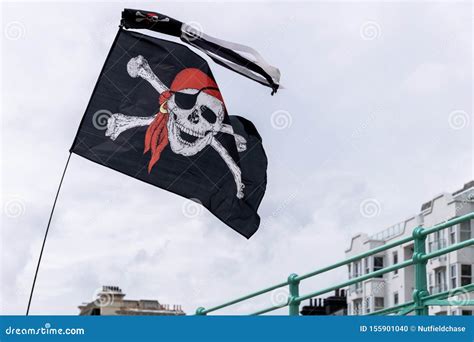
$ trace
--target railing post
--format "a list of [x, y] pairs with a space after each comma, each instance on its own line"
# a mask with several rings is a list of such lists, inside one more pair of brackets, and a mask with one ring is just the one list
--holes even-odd
[[289, 275], [288, 279], [289, 287], [289, 302], [288, 300], [289, 308], [289, 315], [291, 316], [295, 316], [299, 315], [299, 307], [300, 301], [298, 300], [299, 294], [299, 283], [300, 281], [296, 279], [298, 274], [294, 274], [294, 273]]
[[415, 315], [428, 315], [428, 307], [424, 303], [423, 298], [429, 295], [427, 287], [427, 273], [426, 268], [427, 260], [422, 259], [426, 253], [426, 235], [423, 234], [423, 227], [417, 227], [413, 230], [414, 246], [414, 251], [413, 258], [415, 270], [415, 288], [413, 292], [413, 299], [415, 303]]

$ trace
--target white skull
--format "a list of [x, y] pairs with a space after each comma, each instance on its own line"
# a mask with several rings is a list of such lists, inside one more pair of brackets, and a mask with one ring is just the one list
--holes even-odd
[[224, 117], [224, 105], [219, 99], [202, 91], [188, 88], [179, 91], [179, 93], [173, 93], [167, 102], [169, 117], [167, 126], [168, 130], [168, 137], [172, 152], [186, 156], [190, 156], [194, 155], [200, 151], [211, 142], [213, 136], [221, 130]]

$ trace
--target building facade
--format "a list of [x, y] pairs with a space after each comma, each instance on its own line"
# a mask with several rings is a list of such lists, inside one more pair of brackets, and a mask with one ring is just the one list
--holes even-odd
[[[474, 181], [470, 181], [461, 189], [453, 193], [444, 193], [423, 204], [419, 213], [382, 231], [376, 235], [358, 234], [352, 238], [350, 246], [346, 251], [346, 256], [351, 257], [369, 250], [411, 235], [414, 228], [419, 226], [430, 227], [463, 215], [474, 212]], [[412, 294], [414, 286], [414, 266], [410, 266], [350, 286], [347, 291], [348, 315], [361, 315], [407, 302], [412, 300]], [[427, 271], [428, 289], [431, 294], [447, 291], [472, 283], [474, 278], [474, 245], [430, 260], [427, 264]], [[407, 243], [368, 257], [348, 265], [348, 272], [349, 278], [354, 278], [412, 258], [414, 250], [413, 241]], [[426, 252], [432, 252], [458, 242], [469, 240], [474, 236], [474, 220], [470, 220], [427, 236], [426, 247]], [[456, 306], [446, 307], [434, 306], [429, 309], [429, 315], [473, 315], [474, 307]], [[462, 296], [473, 299], [473, 294], [463, 294]]]
[[172, 316], [185, 315], [180, 305], [172, 305], [162, 304], [155, 300], [132, 300], [124, 299], [125, 295], [119, 287], [115, 286], [103, 286], [101, 291], [97, 295], [97, 299], [92, 302], [83, 304], [78, 307], [80, 311], [79, 315], [95, 315], [118, 316], [152, 315], [157, 316]]

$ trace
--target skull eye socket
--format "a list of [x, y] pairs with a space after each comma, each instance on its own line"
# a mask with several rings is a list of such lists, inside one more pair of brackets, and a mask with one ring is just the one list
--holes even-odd
[[217, 118], [217, 117], [213, 111], [209, 108], [208, 107], [203, 105], [203, 106], [200, 107], [201, 111], [201, 114], [204, 119], [210, 123], [213, 124], [216, 122]]

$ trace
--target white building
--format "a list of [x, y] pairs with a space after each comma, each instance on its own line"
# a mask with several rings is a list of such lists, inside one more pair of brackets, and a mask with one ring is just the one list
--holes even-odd
[[[474, 181], [470, 181], [461, 189], [453, 193], [444, 193], [423, 204], [419, 213], [376, 234], [371, 236], [361, 233], [352, 238], [350, 246], [346, 251], [346, 256], [351, 257], [382, 245], [411, 235], [414, 228], [418, 226], [430, 227], [462, 215], [474, 212]], [[347, 298], [349, 315], [364, 314], [406, 302], [411, 301], [414, 284], [414, 266], [409, 266], [373, 279], [367, 280], [349, 287]], [[432, 294], [441, 292], [472, 283], [474, 278], [474, 245], [430, 260], [427, 264], [428, 291]], [[414, 250], [413, 241], [352, 263], [348, 265], [349, 278], [353, 278], [411, 258]], [[471, 239], [474, 235], [474, 219], [429, 235], [427, 239], [427, 252], [431, 252], [455, 243]], [[429, 309], [430, 315], [472, 315], [474, 307], [453, 306], [449, 307], [442, 307], [436, 306]], [[468, 298], [469, 294], [461, 294]], [[473, 300], [474, 295], [470, 294]]]
[[97, 298], [92, 302], [84, 303], [78, 307], [80, 311], [79, 315], [89, 316], [87, 315], [118, 316], [131, 316], [142, 315], [165, 316], [178, 316], [185, 315], [180, 305], [174, 305], [171, 307], [167, 304], [162, 304], [155, 300], [136, 300], [124, 299], [125, 295], [118, 286], [103, 286], [101, 291], [97, 294]]

